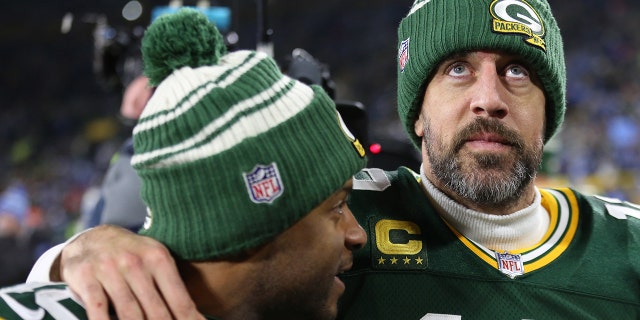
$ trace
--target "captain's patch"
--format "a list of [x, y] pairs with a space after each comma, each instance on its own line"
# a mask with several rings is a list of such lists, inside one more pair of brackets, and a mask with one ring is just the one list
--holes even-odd
[[427, 268], [427, 249], [422, 239], [422, 232], [419, 226], [413, 222], [409, 221], [382, 219], [377, 220], [375, 219], [369, 222], [371, 225], [370, 229], [372, 234], [369, 235], [372, 242], [371, 248], [372, 252], [371, 257], [372, 259], [371, 264], [374, 269], [393, 270], [423, 270]]

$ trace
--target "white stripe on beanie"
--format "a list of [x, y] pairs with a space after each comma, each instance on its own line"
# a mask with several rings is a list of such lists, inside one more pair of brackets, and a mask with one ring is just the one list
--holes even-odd
[[[315, 92], [309, 87], [295, 81], [293, 88], [277, 100], [268, 106], [243, 117], [205, 144], [200, 144], [208, 139], [221, 128], [229, 124], [240, 113], [250, 109], [270, 99], [282, 91], [292, 79], [284, 77], [270, 88], [233, 106], [223, 115], [216, 119], [192, 137], [178, 144], [144, 153], [134, 155], [131, 161], [133, 165], [138, 165], [144, 162], [156, 162], [147, 166], [154, 168], [165, 167], [180, 163], [195, 161], [220, 153], [233, 147], [248, 138], [259, 135], [288, 120], [307, 107], [313, 99]], [[245, 123], [251, 123], [253, 126], [246, 126]], [[162, 157], [175, 154], [167, 158]]]
[[[134, 134], [157, 127], [175, 119], [190, 109], [214, 88], [224, 88], [233, 83], [260, 62], [267, 56], [248, 51], [239, 51], [224, 57], [221, 62], [229, 62], [222, 67], [220, 65], [200, 67], [196, 69], [185, 67], [175, 71], [160, 84], [157, 91], [158, 95], [154, 94], [146, 106], [138, 124], [134, 129]], [[224, 72], [234, 69], [225, 79], [219, 82], [213, 82], [212, 79], [218, 79]], [[189, 85], [185, 88], [166, 88], [165, 86], [176, 86], [177, 83], [182, 86]], [[188, 100], [179, 105], [180, 101], [190, 94]]]

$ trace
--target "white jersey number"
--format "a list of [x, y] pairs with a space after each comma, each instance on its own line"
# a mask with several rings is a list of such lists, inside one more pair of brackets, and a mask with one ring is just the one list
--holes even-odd
[[[9, 307], [22, 319], [31, 319], [36, 320], [44, 318], [47, 312], [55, 319], [79, 320], [76, 316], [62, 305], [60, 301], [71, 299], [77, 302], [70, 291], [66, 288], [61, 288], [35, 283], [29, 283], [27, 284], [10, 287], [0, 290], [0, 299], [4, 300]], [[12, 293], [17, 294], [26, 293], [34, 291], [35, 301], [40, 308], [36, 309], [31, 309], [21, 304], [11, 296]]]
[[599, 196], [596, 197], [606, 202], [605, 206], [606, 206], [608, 213], [615, 218], [622, 220], [624, 220], [628, 217], [633, 217], [640, 220], [640, 206], [628, 202], [624, 202], [617, 199]]

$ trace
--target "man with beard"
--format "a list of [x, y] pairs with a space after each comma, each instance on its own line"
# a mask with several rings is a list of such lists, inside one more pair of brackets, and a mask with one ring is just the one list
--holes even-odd
[[[349, 205], [370, 239], [364, 248], [355, 252], [353, 268], [342, 276], [347, 288], [341, 300], [338, 319], [634, 319], [640, 318], [640, 207], [614, 199], [585, 195], [569, 188], [543, 189], [534, 185], [544, 146], [560, 127], [565, 109], [566, 75], [561, 35], [548, 3], [543, 0], [416, 0], [407, 16], [401, 21], [398, 33], [398, 112], [409, 136], [422, 153], [423, 162], [419, 174], [403, 167], [391, 172], [368, 168], [355, 175]], [[65, 279], [73, 278], [73, 270], [98, 271], [93, 276], [75, 277], [76, 287], [89, 300], [107, 302], [101, 287], [90, 291], [79, 283], [82, 278], [101, 283], [109, 293], [112, 286], [98, 270], [101, 263], [117, 261], [116, 254], [100, 257], [94, 253], [114, 247], [92, 245], [89, 240], [99, 234], [88, 232], [69, 245], [62, 253], [62, 273]], [[144, 258], [144, 245], [115, 250]], [[113, 230], [109, 237], [134, 240], [124, 232]], [[161, 296], [167, 294], [148, 285], [143, 293]], [[116, 308], [141, 308], [136, 302], [115, 304]], [[137, 282], [111, 275], [119, 281], [137, 289]], [[61, 268], [52, 268], [53, 275], [58, 276]]]
[[[170, 312], [160, 309], [144, 313], [116, 308], [117, 317], [123, 319], [148, 318], [251, 320], [268, 319], [305, 319], [330, 320], [336, 318], [338, 299], [345, 289], [338, 275], [352, 266], [352, 251], [365, 245], [366, 235], [346, 205], [353, 175], [365, 166], [365, 152], [343, 123], [331, 98], [318, 86], [308, 86], [281, 73], [275, 61], [266, 54], [248, 50], [226, 53], [222, 35], [203, 13], [195, 9], [182, 9], [176, 13], [161, 16], [146, 30], [142, 44], [145, 72], [151, 84], [157, 87], [133, 131], [134, 154], [130, 162], [142, 181], [141, 195], [147, 207], [147, 217], [140, 231], [144, 242], [163, 245], [164, 258], [156, 256], [149, 260], [165, 283], [155, 282], [159, 287], [179, 285], [178, 296], [165, 296], [166, 301], [176, 302], [193, 300], [188, 313]], [[94, 302], [81, 294], [78, 299], [64, 282], [23, 284], [0, 289], [0, 319], [76, 319], [97, 318], [91, 311]], [[136, 271], [136, 262], [122, 255], [121, 264], [99, 266], [108, 274], [111, 268], [117, 268], [136, 281], [154, 280]], [[165, 273], [169, 254], [175, 261], [179, 275], [173, 270]], [[86, 282], [85, 286], [95, 286], [95, 282]]]
[[421, 149], [423, 161], [419, 175], [403, 167], [394, 172], [366, 169], [356, 175], [350, 207], [369, 235], [369, 243], [355, 254], [354, 268], [343, 276], [347, 289], [341, 303], [340, 319], [638, 319], [640, 314], [640, 207], [617, 200], [585, 195], [569, 188], [549, 189], [536, 188], [534, 181], [542, 160], [543, 146], [555, 134], [562, 122], [565, 109], [566, 76], [561, 35], [548, 4], [543, 0], [459, 0], [455, 1], [417, 0], [398, 28], [398, 112], [407, 132], [416, 146]]

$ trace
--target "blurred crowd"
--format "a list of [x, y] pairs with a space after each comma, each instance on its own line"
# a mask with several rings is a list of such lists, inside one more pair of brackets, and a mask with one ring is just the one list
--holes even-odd
[[640, 71], [640, 33], [633, 31], [640, 18], [640, 3], [633, 1], [602, 1], [590, 0], [583, 3], [579, 13], [571, 10], [569, 2], [555, 1], [551, 5], [558, 9], [567, 49], [568, 93], [567, 115], [564, 127], [555, 144], [553, 172], [565, 177], [568, 182], [578, 188], [634, 202], [640, 204]]
[[[0, 286], [24, 281], [25, 271], [39, 254], [51, 246], [63, 241], [84, 227], [81, 219], [95, 204], [100, 195], [99, 188], [112, 156], [129, 134], [132, 127], [121, 122], [117, 114], [123, 91], [87, 92], [73, 92], [74, 88], [68, 88], [68, 99], [32, 106], [19, 101], [5, 106], [0, 111], [0, 241]], [[566, 120], [561, 132], [549, 143], [540, 184], [550, 186], [567, 184], [584, 192], [602, 194], [640, 203], [640, 34], [635, 30], [640, 17], [640, 3], [632, 0], [590, 0], [581, 2], [579, 12], [570, 1], [549, 0], [564, 34], [568, 74], [568, 102]], [[314, 41], [301, 45], [329, 65], [337, 85], [338, 97], [362, 101], [366, 107], [371, 141], [401, 141], [406, 139], [395, 114], [395, 26], [410, 4], [385, 1], [371, 1], [369, 5], [352, 4], [353, 9], [335, 12], [341, 1], [326, 1], [326, 9], [322, 3], [306, 4], [305, 26], [293, 36], [287, 35], [290, 47], [309, 38]], [[290, 25], [283, 7], [296, 7], [285, 0], [280, 7], [276, 4], [271, 9], [273, 25]], [[347, 37], [344, 30], [364, 36]]]

